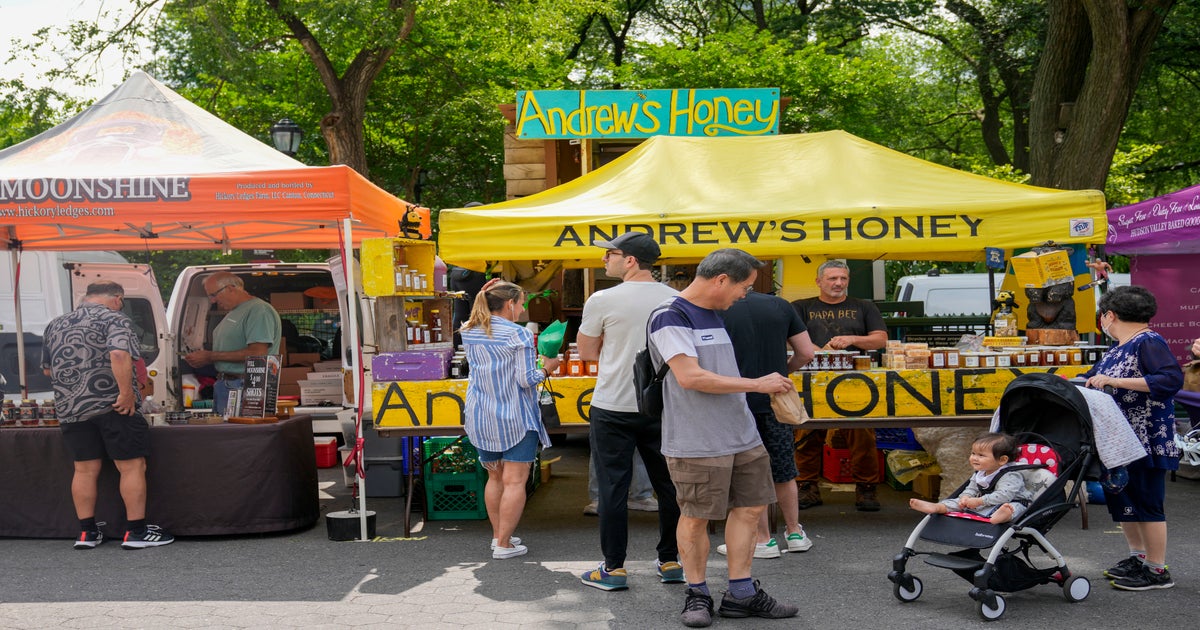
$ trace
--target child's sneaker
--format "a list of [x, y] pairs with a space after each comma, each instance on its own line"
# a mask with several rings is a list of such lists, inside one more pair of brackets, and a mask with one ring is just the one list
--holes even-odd
[[[771, 538], [767, 543], [756, 543], [755, 549], [753, 557], [757, 559], [772, 559], [781, 557], [781, 552], [775, 538]], [[718, 546], [717, 551], [720, 555], [727, 555], [727, 544], [722, 544]]]
[[627, 589], [627, 571], [623, 568], [614, 569], [610, 571], [606, 570], [603, 561], [595, 569], [581, 574], [581, 582], [586, 585], [606, 591], [619, 590]]
[[669, 561], [667, 562], [656, 562], [657, 573], [662, 583], [685, 583], [684, 570], [680, 563], [675, 561]]
[[123, 549], [132, 550], [161, 546], [171, 544], [175, 540], [173, 536], [166, 532], [156, 525], [148, 525], [144, 531], [137, 533], [131, 531], [127, 531], [121, 545]]
[[1122, 590], [1139, 591], [1172, 588], [1175, 584], [1172, 579], [1169, 572], [1165, 569], [1160, 573], [1143, 564], [1141, 572], [1130, 576], [1113, 580], [1109, 583], [1114, 587]]
[[74, 543], [74, 549], [81, 550], [86, 550], [94, 548], [103, 542], [103, 534], [99, 531], [83, 531]]
[[801, 526], [799, 532], [788, 534], [786, 535], [787, 552], [804, 552], [812, 548], [813, 543], [810, 537], [808, 537]]

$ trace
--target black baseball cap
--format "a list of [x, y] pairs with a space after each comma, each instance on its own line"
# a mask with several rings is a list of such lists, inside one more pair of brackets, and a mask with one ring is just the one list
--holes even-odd
[[628, 232], [610, 241], [600, 240], [594, 241], [594, 245], [602, 248], [619, 250], [626, 255], [633, 256], [645, 263], [655, 263], [661, 255], [661, 250], [657, 242], [649, 235], [643, 232]]

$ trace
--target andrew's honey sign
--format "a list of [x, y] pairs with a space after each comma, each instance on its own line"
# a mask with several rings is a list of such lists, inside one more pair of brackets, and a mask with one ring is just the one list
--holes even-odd
[[775, 88], [753, 88], [749, 89], [691, 89], [564, 91], [521, 91], [517, 93], [517, 136], [521, 139], [643, 138], [658, 135], [691, 136], [757, 136], [778, 134], [780, 113], [780, 90]]

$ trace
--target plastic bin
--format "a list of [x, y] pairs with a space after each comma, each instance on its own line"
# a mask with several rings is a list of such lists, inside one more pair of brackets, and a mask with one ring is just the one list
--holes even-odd
[[476, 520], [488, 518], [483, 494], [488, 474], [479, 465], [477, 451], [466, 438], [428, 438], [422, 446], [423, 459], [427, 460], [424, 466], [424, 483], [426, 499], [426, 515], [429, 520]]
[[[825, 478], [834, 483], [854, 483], [850, 467], [850, 449], [836, 449], [828, 445], [824, 445], [822, 464], [822, 473]], [[879, 476], [875, 483], [884, 482], [886, 468], [884, 455], [882, 451], [877, 449]]]
[[878, 449], [893, 450], [924, 450], [922, 446], [918, 443], [911, 429], [907, 428], [875, 428], [876, 438], [876, 445]]

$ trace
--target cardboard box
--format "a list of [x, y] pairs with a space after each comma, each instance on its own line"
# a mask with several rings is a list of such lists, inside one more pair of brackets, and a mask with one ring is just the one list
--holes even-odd
[[285, 366], [291, 367], [298, 366], [303, 366], [312, 367], [321, 360], [319, 353], [289, 353]]
[[1068, 254], [1065, 250], [1056, 250], [1051, 252], [1039, 253], [1032, 251], [1012, 257], [1011, 261], [1018, 285], [1023, 288], [1043, 288], [1048, 286], [1073, 282], [1074, 278]]
[[306, 308], [305, 297], [302, 292], [285, 292], [281, 293], [270, 293], [269, 298], [269, 302], [277, 311], [294, 310], [302, 310]]
[[938, 501], [940, 497], [940, 483], [941, 479], [940, 474], [932, 474], [927, 472], [923, 472], [912, 481], [912, 491], [921, 498], [931, 501]]
[[306, 380], [311, 371], [308, 367], [299, 366], [301, 367], [283, 367], [280, 371], [279, 381], [281, 385], [285, 384], [296, 385], [299, 381]]
[[306, 406], [328, 403], [339, 405], [343, 402], [343, 389], [342, 384], [339, 380], [330, 382], [322, 381], [303, 381], [299, 382], [301, 405]]
[[301, 396], [301, 392], [299, 384], [295, 382], [291, 383], [280, 383], [278, 390], [278, 398], [289, 397], [297, 397]]
[[306, 380], [310, 382], [324, 382], [329, 381], [336, 382], [340, 382], [342, 378], [342, 374], [340, 370], [338, 371], [317, 371], [309, 372], [306, 377]]
[[[854, 483], [850, 465], [850, 449], [836, 449], [827, 444], [823, 446], [822, 473], [825, 478], [834, 483]], [[884, 482], [886, 466], [883, 453], [876, 448], [879, 474], [876, 483]]]
[[316, 464], [318, 468], [330, 468], [336, 466], [338, 462], [337, 439], [333, 437], [318, 437], [314, 439], [314, 444], [316, 459]]
[[321, 361], [314, 363], [312, 367], [315, 372], [340, 372], [342, 369], [342, 365], [340, 361], [336, 360], [331, 360], [327, 361]]
[[448, 377], [450, 362], [453, 356], [453, 350], [411, 350], [403, 352], [390, 352], [377, 354], [372, 360], [372, 377], [376, 382], [393, 381], [417, 381], [440, 380]]

